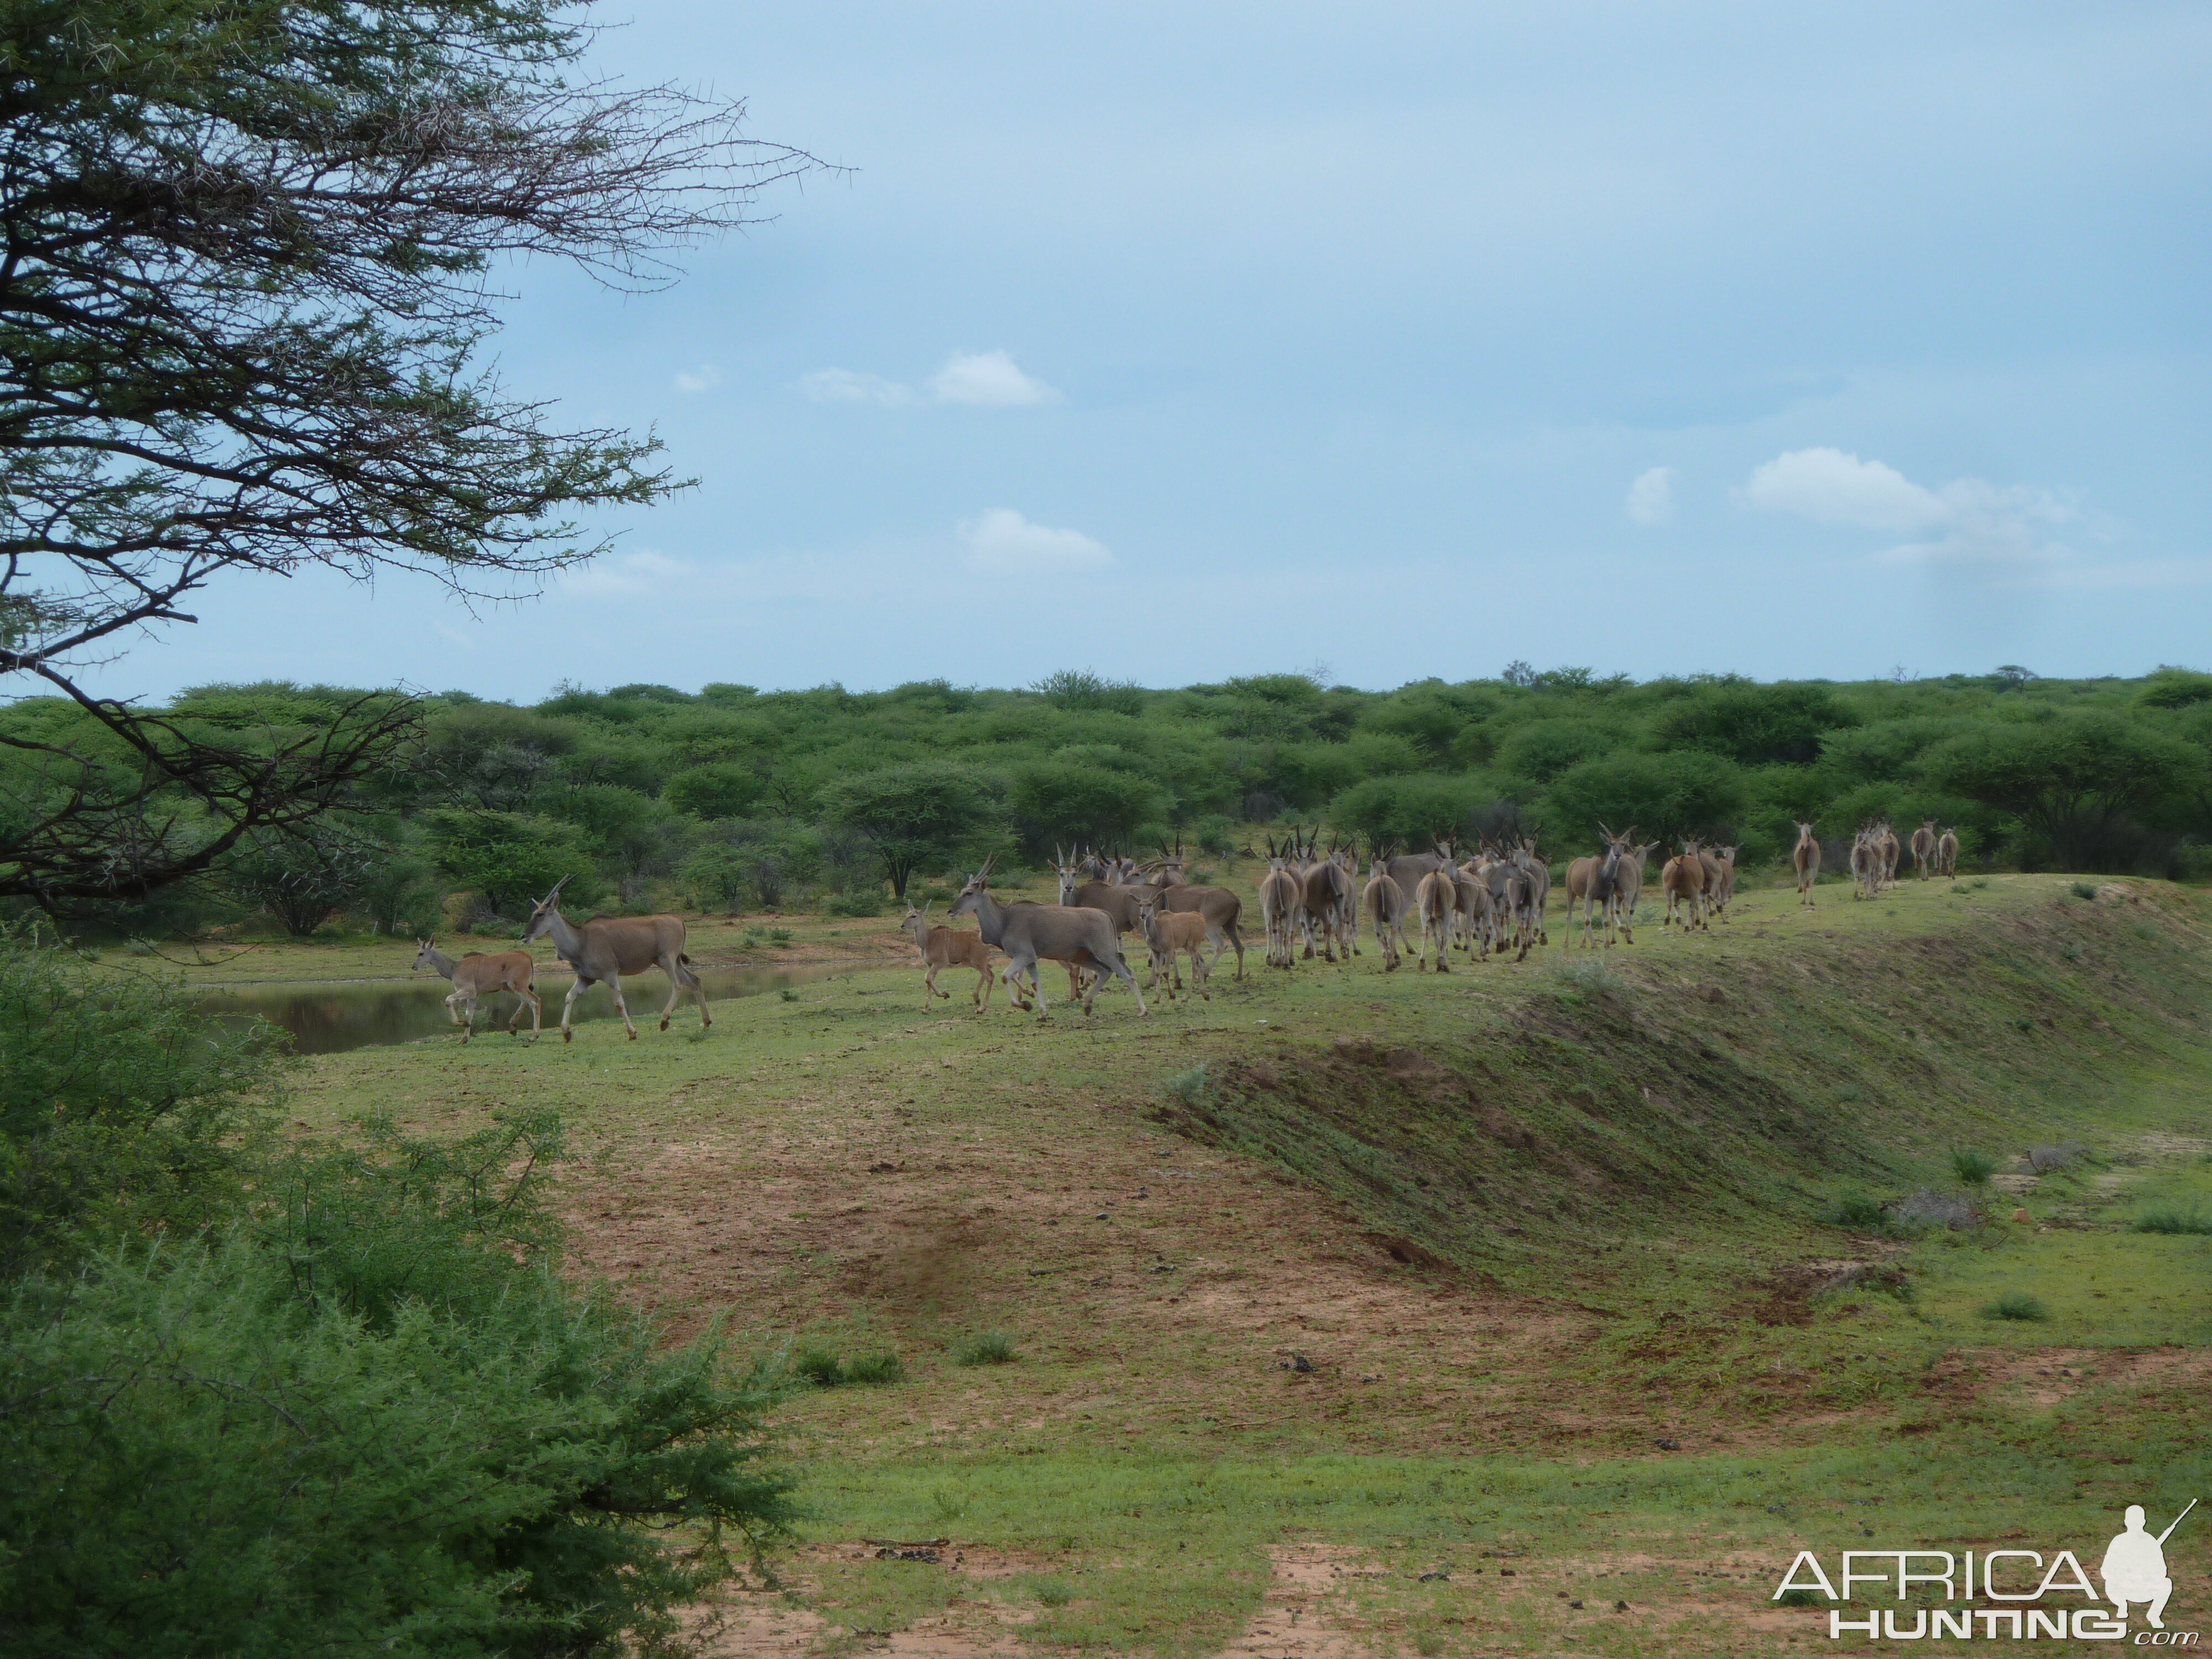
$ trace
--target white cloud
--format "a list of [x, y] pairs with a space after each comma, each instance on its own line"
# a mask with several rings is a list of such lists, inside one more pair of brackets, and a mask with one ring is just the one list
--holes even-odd
[[939, 403], [1002, 407], [1029, 406], [1060, 402], [1061, 394], [1048, 384], [1023, 372], [1004, 349], [975, 354], [955, 353], [927, 383], [931, 394]]
[[704, 363], [696, 370], [678, 373], [674, 378], [674, 385], [678, 391], [689, 393], [702, 392], [720, 386], [722, 376], [718, 366]]
[[664, 592], [669, 579], [692, 574], [696, 568], [653, 549], [641, 549], [614, 560], [601, 562], [562, 573], [557, 583], [565, 593], [585, 597], [619, 597]]
[[1626, 497], [1626, 510], [1632, 521], [1647, 526], [1665, 523], [1674, 516], [1673, 483], [1678, 475], [1672, 467], [1652, 467], [1635, 477]]
[[1095, 568], [1113, 563], [1112, 553], [1099, 542], [1074, 530], [1051, 528], [1030, 522], [1022, 514], [1009, 508], [994, 508], [960, 523], [957, 531], [971, 568], [996, 573], [1019, 574]]
[[1748, 505], [1826, 523], [1918, 538], [1888, 549], [1883, 556], [1894, 560], [2051, 561], [2065, 557], [2066, 549], [2048, 539], [2050, 528], [2075, 518], [2071, 510], [2042, 490], [2001, 486], [1974, 477], [1960, 478], [1935, 490], [1914, 483], [1884, 463], [1826, 447], [1784, 453], [1755, 469], [1739, 495]]
[[825, 403], [861, 403], [889, 407], [909, 404], [915, 400], [910, 386], [870, 374], [834, 368], [810, 373], [798, 382], [799, 389], [812, 401]]

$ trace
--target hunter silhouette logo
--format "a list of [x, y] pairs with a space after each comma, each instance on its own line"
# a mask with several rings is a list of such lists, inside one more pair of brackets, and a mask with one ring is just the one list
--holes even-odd
[[2142, 1505], [2130, 1505], [2124, 1513], [2124, 1530], [2111, 1540], [2100, 1566], [2107, 1599], [2114, 1603], [2120, 1619], [2126, 1619], [2130, 1602], [2147, 1601], [2146, 1620], [2154, 1630], [2164, 1630], [2163, 1613], [2173, 1589], [2166, 1567], [2162, 1546], [2197, 1501], [2193, 1499], [2165, 1530], [2153, 1538], [2145, 1530], [2145, 1511]]
[[2197, 1632], [2166, 1631], [2164, 1616], [2174, 1589], [2163, 1547], [2198, 1502], [2193, 1498], [2161, 1533], [2149, 1533], [2143, 1505], [2128, 1506], [2098, 1565], [2101, 1592], [2074, 1552], [2002, 1548], [1985, 1550], [1891, 1549], [1845, 1551], [1832, 1580], [1814, 1551], [1800, 1551], [1773, 1594], [1802, 1601], [1809, 1592], [1835, 1603], [1851, 1603], [1860, 1586], [1881, 1585], [1883, 1599], [1923, 1603], [1916, 1607], [1863, 1607], [1864, 1617], [1849, 1617], [1842, 1606], [1829, 1609], [1830, 1638], [1838, 1640], [1847, 1633], [1891, 1638], [2129, 1640], [2130, 1609], [2140, 1606], [2146, 1627], [2133, 1635], [2131, 1646], [2196, 1647]]

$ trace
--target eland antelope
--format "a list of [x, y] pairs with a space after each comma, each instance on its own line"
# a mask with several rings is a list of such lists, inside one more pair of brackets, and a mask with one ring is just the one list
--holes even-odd
[[1100, 983], [1109, 973], [1124, 981], [1135, 997], [1140, 1017], [1147, 1012], [1136, 978], [1123, 958], [1113, 920], [1103, 912], [1086, 907], [1048, 906], [1022, 900], [1001, 907], [988, 890], [988, 879], [995, 854], [966, 884], [951, 908], [950, 917], [975, 915], [982, 939], [1009, 957], [1002, 976], [1017, 1006], [1026, 1011], [1030, 1005], [1019, 994], [1022, 978], [1029, 979], [1040, 1022], [1048, 1018], [1048, 1006], [1042, 988], [1041, 961], [1048, 960], [1096, 972], [1097, 978], [1080, 995], [1085, 1013], [1090, 1014]]
[[1662, 886], [1667, 900], [1662, 927], [1674, 923], [1686, 930], [1706, 928], [1704, 904], [1707, 878], [1699, 843], [1694, 840], [1685, 841], [1682, 852], [1662, 865]]
[[1402, 927], [1405, 902], [1403, 891], [1389, 874], [1385, 862], [1378, 858], [1370, 865], [1370, 876], [1362, 895], [1386, 971], [1395, 971], [1401, 963], [1403, 942]]
[[978, 984], [971, 994], [971, 1004], [978, 1012], [988, 1011], [994, 981], [990, 947], [978, 936], [939, 925], [934, 927], [927, 921], [927, 903], [918, 908], [909, 904], [902, 925], [917, 944], [925, 969], [925, 1012], [930, 1009], [932, 997], [950, 1000], [951, 994], [936, 988], [935, 979], [940, 969], [959, 966], [971, 967], [979, 974]]
[[1633, 824], [1618, 836], [1601, 823], [1598, 827], [1607, 846], [1603, 854], [1577, 858], [1570, 864], [1566, 878], [1566, 911], [1570, 945], [1575, 906], [1579, 900], [1583, 908], [1583, 939], [1586, 948], [1595, 948], [1592, 925], [1593, 908], [1602, 919], [1607, 948], [1613, 947], [1619, 923], [1622, 863], [1632, 844]]
[[1954, 828], [1943, 829], [1937, 842], [1936, 861], [1939, 873], [1944, 877], [1955, 878], [1959, 842]]
[[1210, 934], [1205, 916], [1196, 912], [1166, 912], [1160, 893], [1147, 893], [1138, 903], [1139, 930], [1146, 942], [1153, 980], [1166, 975], [1169, 988], [1164, 994], [1171, 1000], [1181, 981], [1176, 963], [1179, 955], [1188, 955], [1190, 965], [1190, 988], [1202, 1000], [1211, 1000], [1206, 984], [1209, 966], [1204, 951]]
[[1854, 882], [1853, 899], [1872, 899], [1877, 896], [1881, 884], [1882, 858], [1878, 832], [1875, 824], [1862, 826], [1853, 842], [1850, 862]]
[[1814, 823], [1795, 820], [1799, 836], [1792, 853], [1801, 905], [1814, 907], [1813, 890], [1817, 882], [1821, 857], [1820, 843], [1814, 836]]
[[576, 977], [564, 1000], [561, 1024], [564, 1042], [572, 1041], [571, 1014], [576, 998], [593, 982], [606, 981], [631, 1041], [638, 1036], [621, 989], [620, 978], [659, 966], [670, 981], [670, 996], [659, 1024], [665, 1032], [680, 999], [688, 994], [698, 1003], [703, 1030], [712, 1024], [702, 982], [684, 951], [687, 928], [679, 916], [593, 917], [580, 924], [571, 924], [558, 910], [557, 900], [566, 877], [532, 910], [523, 937], [525, 945], [540, 938], [550, 939], [558, 957], [571, 966]]
[[1292, 930], [1298, 926], [1301, 886], [1291, 866], [1296, 847], [1279, 848], [1272, 836], [1267, 841], [1268, 871], [1259, 881], [1258, 892], [1267, 942], [1267, 964], [1288, 969], [1293, 966]]
[[1458, 905], [1455, 872], [1448, 866], [1423, 875], [1416, 890], [1415, 902], [1421, 931], [1415, 967], [1419, 973], [1427, 957], [1432, 934], [1435, 945], [1434, 972], [1449, 972], [1449, 957], [1454, 919]]
[[1928, 818], [1912, 832], [1910, 841], [1910, 848], [1918, 878], [1924, 881], [1929, 878], [1936, 854], [1937, 837], [1936, 818]]
[[445, 1002], [454, 1024], [464, 1026], [464, 1043], [472, 1039], [476, 1003], [480, 996], [503, 990], [513, 990], [520, 999], [507, 1028], [511, 1036], [519, 1036], [519, 1021], [526, 1005], [532, 1014], [532, 1037], [535, 1042], [542, 1030], [542, 1000], [533, 988], [534, 962], [528, 951], [520, 950], [491, 954], [469, 952], [457, 961], [436, 949], [434, 938], [416, 940], [419, 949], [412, 970], [432, 968], [453, 986]]

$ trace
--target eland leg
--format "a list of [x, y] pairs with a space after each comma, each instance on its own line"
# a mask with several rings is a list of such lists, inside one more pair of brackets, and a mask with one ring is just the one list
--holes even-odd
[[629, 1040], [635, 1041], [638, 1036], [636, 1029], [628, 1010], [622, 989], [619, 974], [610, 974], [606, 979], [615, 1006], [625, 1025]]
[[572, 1042], [571, 1018], [573, 1006], [580, 994], [595, 981], [586, 978], [580, 973], [574, 981], [564, 1000], [562, 1016], [561, 1027], [564, 1043]]

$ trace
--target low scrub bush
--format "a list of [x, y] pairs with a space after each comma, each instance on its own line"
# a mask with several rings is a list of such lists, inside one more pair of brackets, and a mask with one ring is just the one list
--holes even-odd
[[1939, 1226], [1954, 1231], [1972, 1227], [1980, 1218], [1973, 1204], [1956, 1196], [1923, 1188], [1895, 1206], [1890, 1212], [1897, 1222], [1909, 1225]]
[[1985, 1185], [1996, 1170], [1998, 1160], [1988, 1153], [1972, 1148], [1958, 1148], [1950, 1152], [1949, 1161], [1954, 1173], [1961, 1183], [1971, 1187]]
[[1561, 964], [1555, 971], [1558, 978], [1571, 991], [1587, 996], [1618, 995], [1630, 990], [1630, 982], [1607, 963], [1590, 957]]
[[1018, 1359], [1019, 1352], [1015, 1336], [1002, 1329], [994, 1328], [974, 1334], [954, 1344], [951, 1351], [955, 1362], [964, 1366], [1010, 1364]]
[[2148, 1211], [2136, 1219], [2131, 1230], [2138, 1233], [2183, 1236], [2212, 1236], [2212, 1218], [2196, 1206], [2186, 1209], [2166, 1207]]
[[845, 1361], [832, 1351], [809, 1348], [799, 1352], [791, 1363], [793, 1374], [816, 1387], [830, 1388], [849, 1385], [878, 1386], [896, 1383], [905, 1380], [904, 1364], [895, 1352], [888, 1352]]
[[1169, 1078], [1162, 1085], [1164, 1091], [1172, 1099], [1187, 1107], [1196, 1105], [1203, 1097], [1208, 1081], [1207, 1067], [1203, 1061]]
[[2048, 1310], [2039, 1299], [2027, 1293], [2015, 1291], [2005, 1292], [1978, 1310], [1980, 1317], [1994, 1321], [2043, 1322], [2049, 1318]]
[[1888, 1218], [1881, 1201], [1870, 1196], [1863, 1194], [1850, 1194], [1838, 1200], [1835, 1219], [1839, 1224], [1863, 1231], [1879, 1231], [1887, 1228]]
[[2038, 1174], [2049, 1173], [2069, 1167], [2082, 1158], [2087, 1151], [2081, 1143], [2069, 1141], [2055, 1145], [2033, 1145], [2026, 1151], [2025, 1160], [2030, 1171]]
[[2069, 890], [2075, 897], [2093, 901], [2097, 897], [2098, 890], [2096, 884], [2087, 881], [2077, 880], [2071, 884]]
[[884, 908], [884, 901], [880, 890], [861, 889], [832, 896], [824, 906], [825, 913], [833, 916], [853, 918], [880, 916]]

